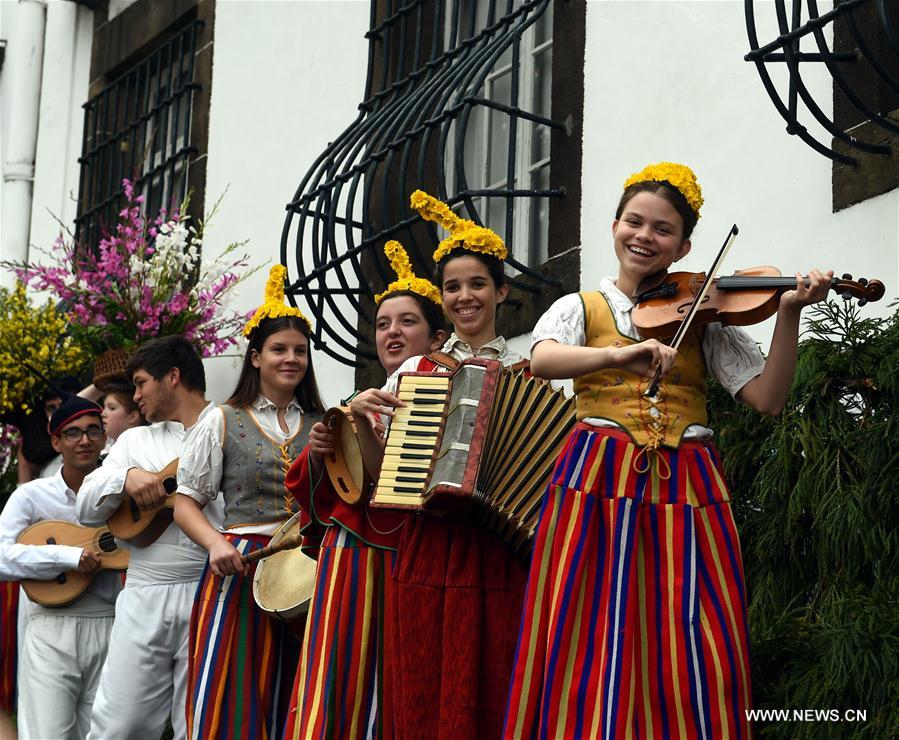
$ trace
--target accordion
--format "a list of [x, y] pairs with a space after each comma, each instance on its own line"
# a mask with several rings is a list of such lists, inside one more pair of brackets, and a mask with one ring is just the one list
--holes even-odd
[[576, 420], [575, 403], [559, 390], [516, 369], [504, 368], [498, 361], [474, 358], [462, 362], [453, 373], [405, 373], [400, 376], [397, 394], [406, 405], [397, 409], [389, 430], [380, 476], [370, 504], [375, 507], [406, 508], [444, 513], [475, 506], [486, 524], [503, 540], [519, 550], [528, 547], [536, 527], [546, 484], [564, 443]]

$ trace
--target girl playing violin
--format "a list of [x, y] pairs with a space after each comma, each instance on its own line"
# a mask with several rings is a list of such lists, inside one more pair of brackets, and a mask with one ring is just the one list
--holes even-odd
[[[574, 378], [578, 419], [550, 480], [536, 537], [504, 731], [506, 737], [746, 737], [750, 733], [744, 710], [751, 706], [746, 598], [739, 546], [723, 472], [708, 428], [705, 403], [706, 377], [709, 373], [737, 399], [764, 414], [778, 415], [786, 402], [795, 369], [801, 308], [825, 298], [832, 275], [815, 270], [780, 298], [777, 322], [767, 362], [752, 339], [740, 328], [711, 324], [691, 329], [678, 350], [639, 335], [632, 322], [633, 298], [641, 281], [686, 256], [703, 200], [695, 175], [687, 166], [667, 162], [649, 166], [627, 180], [612, 225], [613, 246], [619, 263], [618, 276], [602, 278], [597, 289], [563, 297], [537, 322], [532, 339], [531, 372], [546, 379]], [[663, 375], [659, 392], [651, 398], [644, 395], [656, 370]]]

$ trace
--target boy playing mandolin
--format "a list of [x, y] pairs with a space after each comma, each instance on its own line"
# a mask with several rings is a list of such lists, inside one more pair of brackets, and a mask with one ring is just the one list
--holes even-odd
[[[531, 368], [534, 375], [549, 379], [574, 378], [578, 420], [551, 476], [537, 533], [504, 732], [505, 737], [749, 737], [744, 711], [751, 706], [746, 601], [739, 545], [722, 470], [706, 418], [705, 379], [709, 373], [738, 400], [767, 415], [781, 413], [795, 370], [800, 309], [825, 298], [832, 277], [816, 270], [780, 297], [777, 324], [767, 361], [744, 330], [719, 324], [691, 327], [678, 350], [638, 334], [632, 315], [639, 283], [687, 255], [703, 200], [694, 172], [682, 165], [665, 162], [645, 168], [627, 180], [611, 227], [619, 275], [601, 279], [597, 290], [561, 297], [538, 322], [533, 332]], [[647, 394], [655, 370], [662, 375], [658, 393]]]
[[[84, 738], [88, 730], [91, 711], [114, 617], [116, 597], [121, 589], [120, 573], [98, 573], [82, 596], [65, 606], [50, 608], [35, 604], [31, 607], [20, 659], [17, 716], [20, 737], [50, 737]], [[32, 545], [18, 544], [17, 540], [28, 527], [49, 519], [75, 522], [75, 504], [85, 476], [94, 469], [106, 441], [101, 419], [102, 409], [94, 402], [73, 395], [52, 414], [49, 424], [51, 445], [62, 456], [63, 466], [54, 476], [25, 483], [14, 492], [0, 515], [0, 580], [33, 579], [51, 581], [65, 571], [96, 572], [101, 566], [99, 555], [88, 548], [58, 544]]]
[[[90, 738], [160, 737], [170, 716], [176, 740], [185, 737], [189, 621], [195, 592], [206, 555], [173, 522], [147, 547], [132, 547], [125, 588], [117, 604], [115, 625], [110, 636], [110, 649], [99, 686], [91, 723]], [[86, 479], [77, 506], [78, 521], [95, 526], [105, 523], [130, 498], [142, 512], [159, 506], [167, 497], [159, 472], [180, 456], [185, 432], [216, 408], [205, 399], [206, 382], [202, 360], [190, 341], [177, 335], [153, 339], [136, 350], [125, 371], [135, 386], [134, 400], [151, 425], [132, 428], [122, 433], [102, 466]], [[204, 511], [217, 524], [222, 518], [221, 508], [213, 505]]]

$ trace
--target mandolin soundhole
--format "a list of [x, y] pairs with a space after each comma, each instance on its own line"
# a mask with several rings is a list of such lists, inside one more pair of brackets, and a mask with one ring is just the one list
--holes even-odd
[[115, 552], [118, 548], [112, 533], [107, 531], [101, 534], [99, 538], [99, 545], [101, 550], [105, 553], [110, 553]]

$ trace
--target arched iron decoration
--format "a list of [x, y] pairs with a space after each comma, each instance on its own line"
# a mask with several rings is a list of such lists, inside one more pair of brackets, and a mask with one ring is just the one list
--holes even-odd
[[[817, 139], [799, 119], [800, 101], [811, 118], [832, 137], [850, 149], [872, 154], [890, 156], [890, 146], [859, 139], [834, 122], [814, 99], [802, 79], [799, 64], [811, 62], [824, 63], [837, 88], [854, 109], [873, 125], [893, 134], [899, 134], [899, 120], [891, 119], [876, 100], [871, 100], [871, 91], [852, 84], [847, 78], [847, 65], [854, 65], [856, 72], [863, 66], [865, 74], [894, 93], [899, 93], [899, 79], [887, 66], [895, 66], [894, 61], [888, 61], [885, 56], [899, 57], [899, 37], [896, 30], [899, 11], [895, 6], [895, 0], [837, 0], [831, 10], [821, 13], [816, 0], [792, 0], [789, 16], [784, 0], [763, 3], [766, 8], [774, 7], [779, 34], [775, 39], [760, 45], [755, 20], [755, 0], [744, 0], [747, 29], [751, 51], [743, 58], [755, 64], [764, 86], [777, 110], [786, 121], [788, 133], [797, 136], [818, 152], [836, 161], [852, 165], [859, 164], [857, 159]], [[859, 13], [875, 7], [886, 53], [877, 53], [863, 31], [857, 17]], [[766, 65], [773, 63], [785, 64], [789, 74], [789, 84], [785, 101], [772, 79]], [[848, 51], [836, 51], [829, 46], [825, 33], [829, 25], [850, 39], [855, 48]], [[800, 40], [812, 35], [818, 50], [813, 53], [799, 51]], [[808, 20], [802, 20], [804, 4]]]
[[[564, 129], [563, 124], [521, 108], [519, 82], [521, 36], [545, 13], [552, 13], [551, 0], [489, 0], [372, 0], [365, 98], [354, 121], [321, 154], [304, 177], [287, 209], [281, 243], [281, 260], [288, 268], [288, 297], [292, 304], [301, 296], [313, 316], [315, 347], [344, 363], [359, 367], [360, 361], [377, 357], [362, 325], [373, 325], [373, 296], [393, 279], [380, 248], [391, 237], [403, 242], [419, 275], [432, 273], [431, 254], [439, 239], [437, 230], [408, 208], [409, 194], [419, 186], [458, 207], [462, 215], [482, 224], [475, 200], [482, 197], [504, 199], [507, 244], [514, 238], [515, 210], [524, 199], [562, 197], [562, 189], [528, 189], [516, 181], [515, 160], [519, 120], [540, 127]], [[465, 163], [466, 132], [473, 112], [480, 107], [508, 118], [508, 169], [503, 187], [488, 190], [469, 186]], [[510, 104], [496, 102], [480, 94], [488, 76], [504, 53], [512, 60]], [[512, 282], [524, 289], [538, 292], [542, 274], [511, 258], [507, 264], [533, 280]]]

